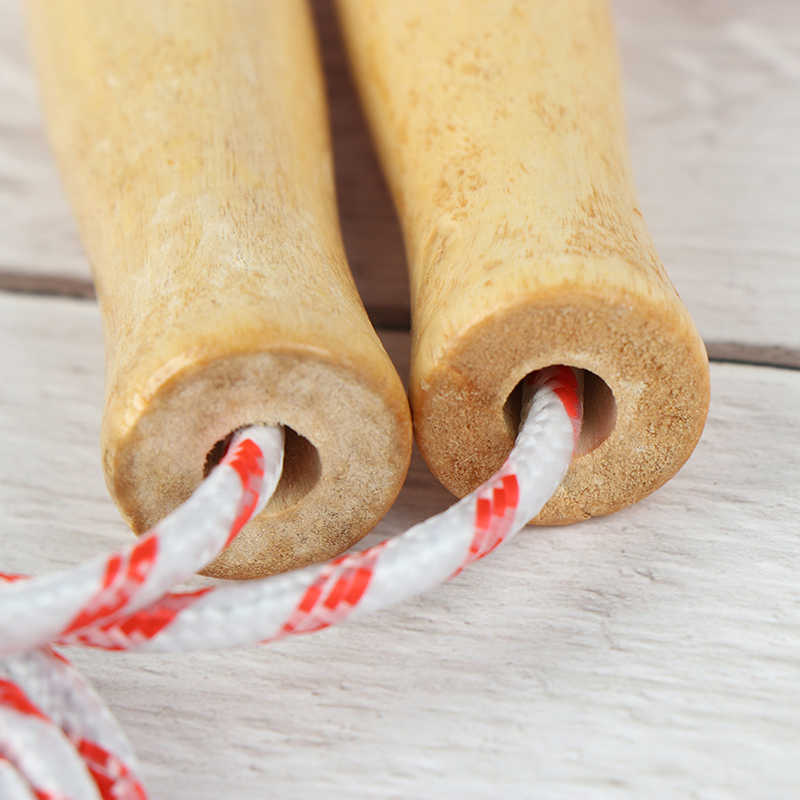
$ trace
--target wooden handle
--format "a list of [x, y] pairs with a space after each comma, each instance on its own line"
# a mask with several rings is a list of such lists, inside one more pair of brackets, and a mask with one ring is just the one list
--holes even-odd
[[536, 520], [543, 523], [568, 522], [613, 511], [644, 496], [670, 478], [690, 454], [702, 432], [710, 396], [706, 349], [659, 261], [637, 205], [626, 152], [616, 53], [608, 7], [600, 0], [403, 0], [339, 0], [340, 17], [353, 67], [404, 230], [412, 289], [413, 346], [410, 390], [418, 443], [433, 472], [453, 492], [462, 496], [500, 467], [515, 435], [515, 387], [527, 373], [549, 364], [568, 364], [591, 371], [587, 376], [585, 429], [580, 452], [560, 489]]
[[276, 496], [207, 572], [221, 577], [252, 577], [299, 566], [335, 555], [362, 537], [391, 504], [403, 482], [410, 456], [410, 419], [403, 387], [364, 311], [347, 266], [337, 222], [328, 129], [315, 43], [308, 10], [303, 0], [208, 0], [193, 2], [78, 0], [31, 0], [30, 26], [53, 143], [94, 271], [103, 316], [107, 348], [106, 406], [102, 434], [103, 461], [109, 489], [136, 533], [144, 531], [190, 495], [202, 477], [207, 459], [220, 456], [226, 436], [241, 426], [262, 422], [289, 425], [286, 470]]

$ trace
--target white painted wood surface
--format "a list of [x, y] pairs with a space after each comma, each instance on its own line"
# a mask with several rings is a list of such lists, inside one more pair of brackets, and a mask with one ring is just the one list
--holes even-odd
[[800, 348], [800, 330], [785, 312], [787, 308], [800, 308], [800, 240], [797, 235], [800, 209], [800, 4], [783, 0], [683, 0], [614, 0], [622, 57], [632, 159], [642, 207], [661, 257], [706, 340]]
[[[800, 247], [797, 236], [800, 172], [800, 91], [800, 4], [786, 0], [707, 0], [700, 2], [665, 0], [613, 0], [623, 60], [632, 157], [643, 208], [668, 271], [714, 353], [737, 356], [737, 350], [719, 346], [731, 342], [744, 345], [744, 356], [771, 347], [770, 360], [800, 365], [800, 329], [783, 309], [800, 307]], [[19, 0], [0, 0], [0, 286], [4, 273], [89, 279], [89, 270], [47, 149], [31, 66], [27, 57]], [[326, 0], [321, 0], [319, 13], [331, 90], [343, 224], [351, 263], [367, 306], [386, 321], [405, 314], [408, 302], [400, 242], [396, 226], [343, 65]]]
[[[259, 649], [172, 656], [125, 655], [76, 651], [70, 653], [111, 704], [135, 743], [154, 797], [197, 800], [355, 796], [374, 798], [611, 798], [634, 797], [776, 798], [796, 796], [800, 785], [800, 517], [797, 412], [800, 402], [800, 371], [721, 364], [712, 366], [713, 402], [707, 430], [693, 458], [672, 482], [632, 509], [573, 527], [531, 530], [435, 592], [369, 619]], [[101, 408], [102, 362], [99, 316], [92, 302], [0, 295], [0, 524], [2, 569], [33, 572], [56, 569], [113, 547], [128, 536], [102, 486], [97, 439]], [[449, 499], [417, 459], [398, 503], [368, 541], [374, 541], [444, 507]], [[390, 353], [402, 363], [407, 342], [404, 334], [389, 334]]]
[[[717, 364], [712, 366], [712, 410], [704, 438], [684, 471], [651, 498], [615, 516], [568, 528], [531, 530], [444, 588], [373, 618], [259, 649], [174, 656], [70, 653], [114, 708], [135, 743], [153, 796], [170, 800], [351, 795], [380, 798], [613, 798], [630, 797], [781, 798], [800, 794], [800, 459], [797, 434], [800, 371]], [[665, 263], [706, 339], [730, 353], [777, 352], [775, 359], [798, 364], [800, 165], [800, 5], [785, 0], [680, 2], [673, 0], [614, 0], [623, 60], [632, 153], [642, 205]], [[103, 486], [97, 442], [102, 398], [102, 347], [98, 313], [93, 303], [0, 294], [0, 569], [27, 572], [51, 571], [107, 550], [129, 536]], [[89, 271], [46, 147], [18, 0], [0, 0], [0, 289], [4, 274], [86, 280]], [[334, 78], [335, 125], [343, 136], [340, 188], [367, 193], [342, 203], [348, 245], [370, 304], [403, 303], [403, 280], [369, 278], [370, 258], [398, 239], [372, 160], [357, 158], [365, 140], [344, 83]], [[395, 533], [449, 504], [449, 498], [416, 458], [401, 498], [367, 543]], [[406, 336], [388, 333], [388, 347], [404, 372]]]
[[54, 275], [89, 278], [89, 269], [48, 148], [32, 67], [28, 56], [21, 0], [0, 0], [0, 272], [22, 272], [38, 275]]

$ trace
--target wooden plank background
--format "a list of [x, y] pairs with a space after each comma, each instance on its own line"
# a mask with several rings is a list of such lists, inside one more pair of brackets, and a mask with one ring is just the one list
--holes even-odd
[[[294, 798], [352, 793], [375, 798], [791, 797], [800, 787], [800, 565], [797, 412], [800, 402], [800, 290], [798, 210], [800, 102], [800, 5], [778, 0], [617, 0], [615, 8], [622, 49], [632, 154], [643, 208], [667, 267], [718, 361], [712, 365], [712, 408], [704, 438], [683, 472], [649, 499], [610, 518], [566, 528], [532, 530], [443, 588], [370, 619], [260, 649], [171, 656], [71, 653], [112, 706], [135, 743], [154, 798]], [[121, 543], [129, 536], [104, 488], [97, 445], [102, 393], [102, 342], [87, 266], [47, 151], [19, 12], [14, 0], [0, 0], [0, 562], [4, 571], [39, 572], [70, 565]], [[354, 98], [330, 8], [316, 3], [331, 100], [342, 223], [354, 273], [391, 354], [405, 375], [408, 343], [402, 241]], [[448, 505], [449, 498], [416, 456], [404, 492], [367, 544], [398, 531]]]
[[[615, 7], [623, 65], [632, 157], [643, 210], [668, 271], [694, 317], [712, 356], [800, 365], [800, 329], [781, 312], [787, 307], [800, 307], [800, 270], [785, 268], [800, 256], [796, 234], [800, 205], [796, 187], [800, 171], [800, 156], [796, 143], [800, 122], [797, 87], [800, 76], [799, 10], [786, 0], [682, 0], [616, 0]], [[0, 0], [0, 109], [4, 110], [0, 159], [0, 287], [91, 295], [89, 270], [48, 152], [17, 0]], [[324, 0], [314, 3], [330, 100], [342, 228], [352, 268], [364, 300], [377, 326], [405, 327], [408, 319], [407, 283], [401, 234], [360, 113], [331, 6]]]

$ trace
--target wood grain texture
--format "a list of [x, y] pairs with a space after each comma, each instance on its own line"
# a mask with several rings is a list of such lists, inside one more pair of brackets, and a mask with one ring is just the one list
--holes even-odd
[[[800, 170], [796, 133], [800, 126], [800, 96], [795, 89], [800, 71], [800, 5], [777, 0], [755, 3], [743, 0], [672, 3], [667, 0], [614, 0], [614, 11], [621, 48], [631, 154], [642, 208], [663, 261], [714, 355], [716, 343], [778, 346], [788, 363], [800, 364], [800, 331], [783, 312], [800, 306], [800, 273], [797, 269], [796, 221], [798, 208], [795, 188]], [[0, 218], [0, 286], [5, 286], [3, 272], [66, 276], [88, 281], [89, 272], [45, 142], [32, 72], [26, 53], [19, 0], [0, 0]], [[341, 220], [351, 268], [373, 319], [394, 326], [406, 324], [408, 316], [408, 290], [398, 227], [352, 89], [333, 16], [327, 0], [315, 2], [329, 87]]]
[[642, 208], [666, 266], [706, 340], [800, 348], [800, 331], [785, 311], [800, 307], [797, 220], [800, 209], [796, 188], [800, 177], [800, 96], [797, 91], [800, 68], [800, 5], [773, 0], [762, 2], [671, 2], [667, 0], [615, 0], [617, 26], [622, 48], [627, 113], [634, 171]]
[[[796, 410], [800, 404], [800, 375], [796, 371], [712, 364], [712, 408], [704, 437], [686, 468], [667, 486], [633, 508], [577, 527], [531, 529], [445, 587], [373, 618], [261, 649], [162, 657], [72, 651], [71, 655], [109, 701], [134, 741], [154, 797], [205, 800], [352, 794], [372, 798], [613, 798], [642, 797], [769, 798], [793, 796], [800, 781], [800, 617], [796, 435]], [[104, 488], [97, 446], [102, 396], [100, 317], [93, 304], [72, 300], [0, 296], [0, 520], [2, 569], [37, 573], [73, 564], [129, 539]], [[416, 459], [399, 502], [367, 542], [374, 542], [446, 506], [449, 498]], [[386, 347], [403, 370], [408, 344], [405, 334], [389, 333]]]
[[610, 5], [602, 0], [413, 0], [338, 0], [342, 29], [363, 103], [402, 224], [409, 264], [412, 318], [412, 355], [409, 390], [417, 444], [433, 474], [459, 498], [489, 479], [503, 465], [517, 434], [507, 400], [526, 375], [551, 364], [565, 364], [587, 370], [604, 381], [603, 394], [585, 391], [584, 420], [577, 454], [559, 487], [535, 519], [538, 524], [564, 524], [614, 512], [637, 501], [670, 479], [690, 455], [701, 434], [709, 403], [708, 358], [696, 329], [659, 260], [635, 197], [626, 146], [619, 74]]
[[21, 0], [0, 0], [0, 286], [5, 287], [7, 274], [23, 273], [47, 279], [51, 276], [71, 278], [87, 285], [90, 281], [89, 268], [48, 147], [33, 70], [27, 47]]
[[106, 0], [28, 0], [29, 28], [52, 143], [94, 272], [106, 341], [106, 400], [102, 432], [103, 460], [107, 483], [123, 515], [137, 533], [146, 531], [188, 498], [202, 480], [207, 455], [232, 432], [255, 421], [282, 423], [298, 435], [288, 439], [283, 477], [268, 508], [257, 515], [207, 571], [218, 578], [255, 578], [333, 557], [364, 536], [391, 505], [404, 480], [411, 453], [411, 418], [403, 386], [369, 321], [349, 271], [339, 230], [326, 107], [313, 23], [305, 0], [265, 3], [255, 0], [167, 4], [159, 0], [110, 6]]

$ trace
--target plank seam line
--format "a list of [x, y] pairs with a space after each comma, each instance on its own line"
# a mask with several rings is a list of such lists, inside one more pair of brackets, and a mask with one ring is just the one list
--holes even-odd
[[[706, 340], [705, 344], [712, 363], [722, 363], [800, 371], [800, 349], [778, 345], [764, 345], [725, 341]], [[30, 275], [20, 272], [0, 271], [0, 293], [92, 301], [96, 298], [93, 282], [87, 279], [52, 275]], [[409, 313], [403, 309], [378, 306], [366, 308], [374, 328], [389, 332], [408, 332], [410, 327]]]

